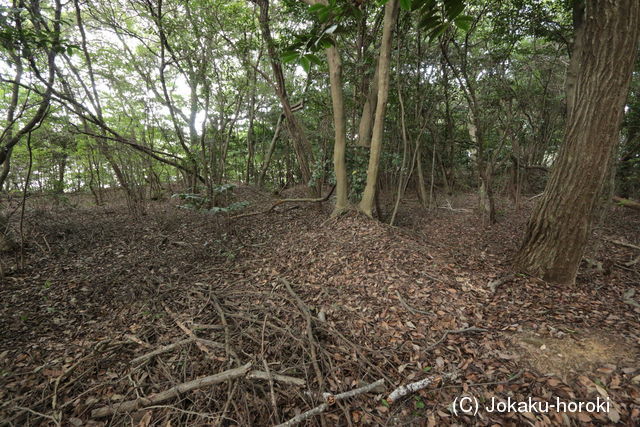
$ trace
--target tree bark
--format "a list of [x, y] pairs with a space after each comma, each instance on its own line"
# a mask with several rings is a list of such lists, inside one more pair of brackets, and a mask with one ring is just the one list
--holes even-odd
[[364, 147], [370, 147], [371, 143], [371, 135], [375, 112], [375, 107], [377, 103], [379, 73], [377, 65], [374, 74], [369, 86], [369, 90], [367, 98], [363, 107], [361, 118], [359, 123], [357, 145]]
[[575, 81], [567, 85], [568, 113], [564, 141], [543, 196], [531, 216], [522, 246], [516, 256], [515, 262], [518, 269], [557, 284], [573, 284], [591, 231], [595, 214], [613, 159], [618, 142], [618, 135], [640, 35], [640, 3], [636, 0], [613, 0], [609, 1], [587, 0], [577, 33], [576, 45], [578, 49], [572, 55], [569, 70], [577, 70]]
[[282, 114], [278, 116], [278, 120], [276, 126], [272, 140], [270, 144], [263, 163], [262, 169], [259, 176], [257, 183], [258, 187], [263, 187], [264, 179], [272, 158], [275, 148], [276, 141], [278, 140], [281, 130], [282, 126], [282, 122], [284, 119], [284, 115]]
[[376, 186], [378, 178], [379, 164], [382, 147], [385, 118], [389, 87], [390, 61], [392, 46], [394, 28], [397, 20], [399, 8], [399, 4], [397, 0], [390, 0], [385, 7], [385, 15], [384, 19], [382, 40], [378, 65], [378, 71], [379, 77], [377, 103], [371, 144], [371, 148], [367, 172], [367, 183], [359, 207], [362, 212], [372, 218], [373, 207], [376, 191]]
[[348, 205], [348, 186], [346, 164], [345, 160], [346, 142], [346, 126], [344, 110], [344, 102], [342, 82], [342, 65], [339, 53], [335, 46], [330, 46], [326, 51], [329, 67], [335, 136], [333, 158], [336, 183], [336, 200], [333, 215], [337, 215], [347, 209]]
[[300, 172], [305, 185], [310, 185], [312, 175], [309, 164], [312, 162], [312, 153], [310, 144], [300, 124], [293, 114], [294, 113], [287, 93], [283, 70], [271, 33], [269, 22], [269, 0], [251, 0], [259, 6], [260, 12], [259, 20], [262, 36], [266, 45], [276, 83], [275, 89], [278, 97], [282, 105], [287, 125], [293, 144], [294, 151], [297, 159]]
[[[254, 174], [255, 141], [254, 128], [254, 123], [256, 108], [257, 73], [254, 69], [250, 76], [251, 92], [249, 106], [249, 121], [247, 135], [247, 157], [245, 177], [245, 181], [248, 185], [252, 181]], [[260, 58], [260, 54], [256, 62], [256, 67], [258, 66]]]

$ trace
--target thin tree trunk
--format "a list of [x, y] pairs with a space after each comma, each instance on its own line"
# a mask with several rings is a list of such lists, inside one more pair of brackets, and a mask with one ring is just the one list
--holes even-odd
[[[257, 78], [257, 71], [253, 69], [250, 82], [251, 86], [251, 91], [249, 107], [249, 121], [247, 135], [247, 160], [245, 174], [245, 181], [247, 184], [251, 182], [254, 176], [255, 141], [254, 123], [256, 110], [255, 106], [256, 104]], [[256, 69], [259, 64], [262, 53], [261, 49], [256, 61]]]
[[344, 110], [344, 101], [342, 83], [342, 65], [339, 53], [335, 46], [330, 46], [326, 51], [329, 67], [335, 136], [333, 160], [336, 183], [336, 200], [333, 215], [337, 215], [347, 209], [348, 205], [348, 186], [346, 164], [345, 160], [346, 142], [346, 126]]
[[389, 224], [393, 227], [399, 207], [400, 202], [403, 196], [404, 190], [404, 177], [405, 173], [408, 149], [408, 144], [405, 120], [405, 115], [404, 104], [402, 94], [402, 87], [401, 87], [399, 71], [400, 68], [398, 63], [398, 77], [397, 85], [400, 110], [401, 133], [403, 145], [403, 154], [401, 166], [399, 173], [396, 200]]
[[257, 185], [262, 188], [265, 176], [270, 164], [275, 148], [276, 142], [278, 139], [281, 132], [282, 124], [283, 119], [284, 121], [284, 114], [279, 114], [277, 123], [275, 131], [267, 152], [265, 158], [258, 180]]
[[416, 157], [417, 178], [418, 194], [422, 207], [425, 208], [428, 206], [428, 197], [426, 188], [425, 183], [425, 179], [423, 166], [422, 161], [422, 143], [418, 142]]
[[[271, 33], [269, 22], [269, 0], [251, 0], [259, 6], [260, 12], [259, 20], [262, 36], [266, 45], [276, 83], [275, 89], [278, 97], [282, 105], [288, 128], [293, 144], [294, 151], [297, 159], [302, 179], [305, 185], [310, 185], [312, 176], [309, 164], [312, 163], [312, 153], [310, 144], [300, 124], [294, 115], [292, 107], [287, 94], [283, 70]], [[313, 192], [316, 193], [315, 186], [312, 185]]]
[[[431, 175], [430, 183], [429, 204], [429, 208], [432, 209], [434, 208], [434, 197], [435, 175], [435, 164], [436, 152], [436, 148], [435, 139], [434, 141], [432, 154]], [[446, 175], [444, 178], [446, 183]], [[444, 167], [443, 169], [443, 176], [444, 174]]]
[[367, 183], [359, 207], [362, 212], [368, 216], [372, 217], [373, 206], [375, 197], [384, 132], [384, 124], [386, 113], [386, 107], [389, 88], [390, 60], [393, 41], [393, 34], [398, 14], [398, 0], [389, 0], [385, 7], [385, 12], [382, 41], [380, 51], [380, 55], [378, 63], [379, 74], [378, 93], [376, 111], [371, 145], [371, 149], [367, 172]]
[[377, 66], [376, 66], [374, 74], [369, 86], [369, 90], [367, 98], [366, 98], [359, 124], [358, 133], [357, 145], [364, 147], [371, 147], [371, 135], [375, 114], [375, 110], [377, 103], [378, 90], [379, 70]]

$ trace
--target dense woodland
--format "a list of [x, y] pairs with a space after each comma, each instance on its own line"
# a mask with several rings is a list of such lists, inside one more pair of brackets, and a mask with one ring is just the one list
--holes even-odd
[[[421, 425], [510, 423], [514, 425], [637, 423], [640, 418], [640, 305], [634, 297], [640, 277], [640, 6], [635, 0], [0, 0], [0, 279], [3, 303], [0, 357], [0, 425], [294, 425]], [[485, 396], [578, 400], [610, 397], [615, 405], [606, 413], [527, 413], [457, 415], [449, 404], [464, 391]]]

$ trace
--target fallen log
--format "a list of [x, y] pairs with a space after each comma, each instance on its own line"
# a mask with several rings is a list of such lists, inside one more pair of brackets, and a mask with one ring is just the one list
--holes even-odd
[[636, 210], [640, 210], [640, 202], [616, 196], [613, 196], [612, 200], [621, 206], [629, 208]]

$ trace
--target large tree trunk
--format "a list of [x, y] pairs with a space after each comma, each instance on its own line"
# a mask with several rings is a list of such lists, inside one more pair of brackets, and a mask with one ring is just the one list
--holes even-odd
[[399, 5], [398, 0], [390, 0], [385, 7], [385, 13], [382, 39], [378, 64], [378, 75], [379, 73], [377, 104], [371, 144], [371, 148], [367, 172], [367, 182], [361, 201], [359, 205], [359, 209], [368, 216], [372, 217], [373, 206], [376, 193], [376, 185], [378, 180], [379, 162], [382, 149], [385, 116], [389, 88], [390, 60], [393, 41], [393, 33], [399, 10]]
[[640, 2], [636, 0], [614, 0], [608, 1], [586, 0], [583, 18], [576, 20], [580, 24], [576, 32], [576, 49], [572, 56], [569, 71], [577, 70], [575, 81], [567, 84], [568, 112], [564, 142], [543, 196], [532, 214], [523, 244], [516, 257], [516, 267], [550, 282], [565, 284], [573, 284], [592, 228], [592, 224], [618, 141], [619, 129], [640, 35]]

